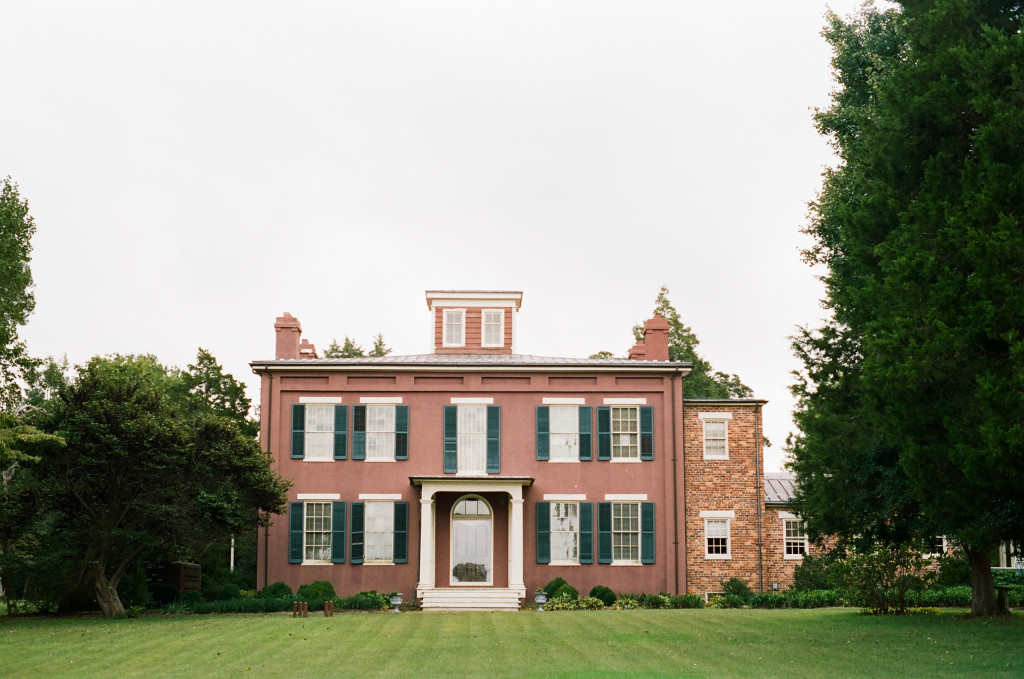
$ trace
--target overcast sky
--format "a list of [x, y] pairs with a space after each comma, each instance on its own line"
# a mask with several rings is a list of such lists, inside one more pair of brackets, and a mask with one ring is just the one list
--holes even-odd
[[[274, 355], [274, 318], [287, 310], [300, 319], [305, 336], [321, 348], [347, 334], [367, 348], [378, 330], [397, 355], [431, 351], [426, 289], [522, 289], [517, 352], [579, 358], [604, 349], [622, 356], [632, 343], [631, 325], [649, 317], [660, 285], [701, 341], [700, 351], [716, 369], [738, 374], [767, 405], [768, 470], [781, 468], [792, 406], [790, 334], [822, 317], [821, 284], [799, 257], [807, 211], [832, 155], [813, 127], [811, 109], [827, 105], [832, 83], [824, 26], [825, 1], [507, 2], [53, 2], [0, 0], [3, 103], [0, 109], [0, 173], [17, 181], [39, 228], [32, 244], [37, 309], [22, 333], [34, 355], [66, 355], [73, 364], [106, 353], [153, 353], [168, 365], [186, 366], [204, 346], [257, 397], [258, 384], [247, 363]], [[831, 9], [845, 16], [860, 2], [832, 0]]]

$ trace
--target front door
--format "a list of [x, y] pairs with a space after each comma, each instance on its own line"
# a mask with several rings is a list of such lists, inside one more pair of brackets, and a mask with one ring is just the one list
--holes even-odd
[[451, 523], [451, 561], [452, 567], [450, 583], [454, 585], [489, 585], [493, 583], [493, 525], [491, 509], [484, 499], [477, 496], [466, 496], [458, 501], [452, 510]]

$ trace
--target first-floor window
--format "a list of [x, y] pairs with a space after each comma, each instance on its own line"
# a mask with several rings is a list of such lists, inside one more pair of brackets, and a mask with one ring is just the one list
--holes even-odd
[[807, 538], [804, 521], [796, 519], [786, 519], [784, 522], [785, 544], [785, 558], [802, 558], [802, 556], [807, 554]]
[[365, 502], [365, 562], [391, 562], [393, 558], [394, 532], [394, 502]]
[[710, 558], [729, 558], [730, 554], [730, 520], [723, 518], [707, 518], [705, 522], [706, 556]]
[[304, 561], [330, 562], [331, 556], [332, 502], [306, 502], [304, 510], [305, 521], [304, 532]]
[[551, 516], [551, 562], [558, 562], [579, 563], [579, 502], [550, 502]]
[[614, 502], [612, 506], [612, 562], [621, 562], [640, 563], [640, 525], [639, 502]]

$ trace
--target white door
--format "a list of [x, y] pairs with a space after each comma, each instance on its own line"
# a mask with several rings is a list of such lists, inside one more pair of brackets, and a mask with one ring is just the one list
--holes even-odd
[[451, 524], [451, 584], [472, 585], [487, 585], [493, 583], [492, 552], [492, 514], [484, 499], [470, 496], [462, 499], [453, 508]]

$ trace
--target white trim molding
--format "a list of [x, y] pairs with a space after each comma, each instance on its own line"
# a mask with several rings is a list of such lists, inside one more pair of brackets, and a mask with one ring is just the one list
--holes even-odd
[[552, 494], [546, 493], [542, 496], [544, 501], [558, 501], [562, 502], [585, 501], [587, 497], [586, 494]]
[[585, 405], [587, 399], [583, 398], [555, 397], [542, 397], [542, 405]]
[[340, 404], [343, 402], [341, 397], [308, 396], [299, 397], [299, 404]]
[[800, 520], [800, 517], [788, 511], [779, 511], [779, 519], [784, 520]]
[[340, 500], [340, 493], [298, 493], [296, 499], [297, 500], [327, 500], [336, 501]]
[[616, 398], [603, 398], [603, 405], [646, 405], [648, 400], [644, 397], [618, 397]]
[[632, 501], [634, 502], [639, 501], [644, 502], [648, 500], [648, 496], [645, 492], [641, 494], [605, 494], [604, 499], [606, 501]]
[[480, 405], [491, 405], [495, 402], [493, 397], [450, 397], [450, 404]]
[[359, 500], [392, 500], [396, 501], [402, 499], [401, 494], [387, 494], [361, 493], [357, 496]]
[[700, 511], [700, 518], [725, 519], [735, 519], [735, 511], [731, 510], [723, 511], [711, 510]]
[[721, 419], [728, 420], [732, 420], [734, 415], [730, 412], [698, 412], [697, 417], [702, 420], [707, 419], [717, 420]]
[[403, 404], [403, 397], [399, 396], [384, 396], [382, 397], [360, 397], [360, 403], [363, 404]]

